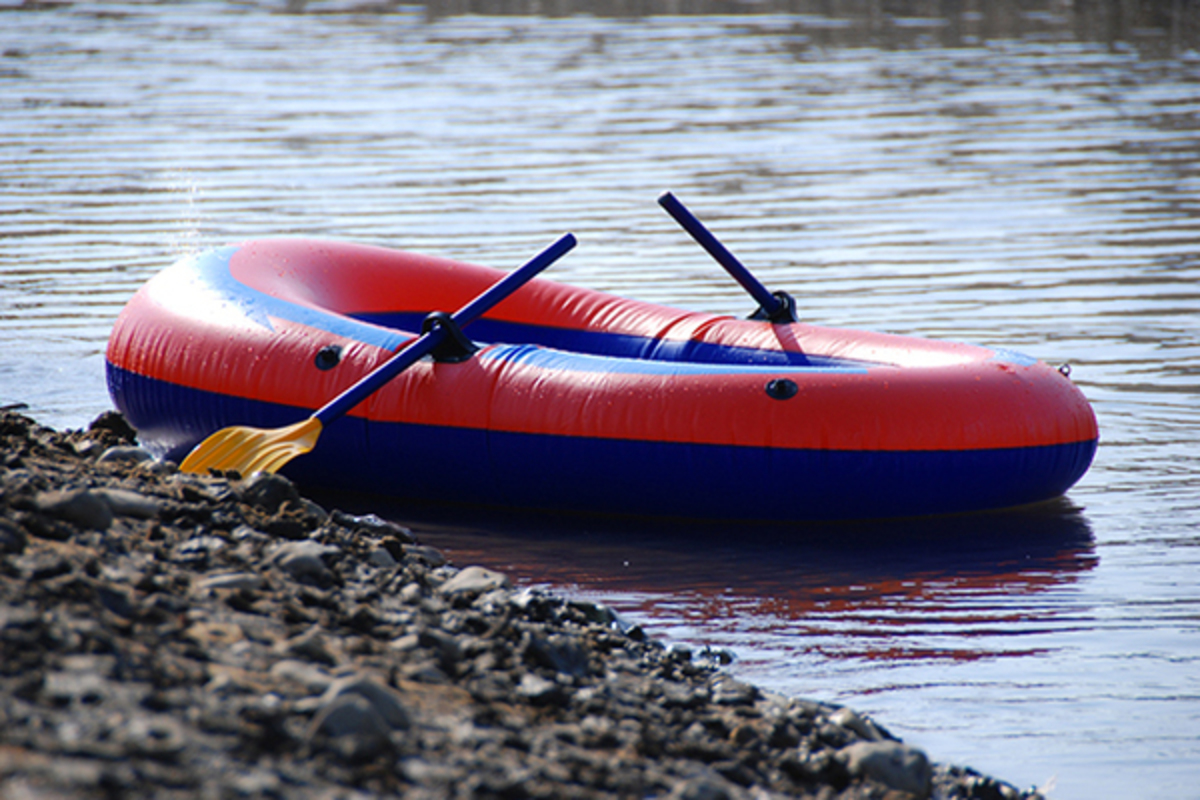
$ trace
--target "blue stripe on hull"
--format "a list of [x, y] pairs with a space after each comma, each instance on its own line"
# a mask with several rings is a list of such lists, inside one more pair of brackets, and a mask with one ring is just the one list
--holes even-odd
[[[404, 499], [636, 515], [723, 519], [770, 519], [782, 521], [878, 518], [1001, 508], [1044, 500], [1062, 494], [1088, 469], [1097, 446], [1094, 441], [1066, 445], [974, 451], [819, 451], [597, 439], [375, 422], [346, 416], [325, 429], [313, 453], [291, 462], [283, 471], [302, 485], [379, 494]], [[206, 433], [235, 423], [273, 429], [305, 418], [307, 410], [216, 395], [132, 375], [109, 364], [109, 387], [118, 407], [145, 438], [157, 441], [178, 461]]]
[[[591, 330], [531, 325], [484, 318], [474, 321], [466, 333], [478, 343], [509, 343], [535, 345], [569, 353], [675, 364], [726, 364], [735, 366], [836, 368], [865, 369], [867, 363], [782, 350], [770, 350], [708, 343], [689, 339], [675, 340]], [[414, 312], [354, 313], [354, 319], [397, 330], [419, 331], [425, 314]]]

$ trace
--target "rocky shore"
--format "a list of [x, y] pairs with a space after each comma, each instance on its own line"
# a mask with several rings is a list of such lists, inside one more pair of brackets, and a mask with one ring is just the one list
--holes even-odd
[[10, 410], [0, 412], [0, 798], [363, 798], [390, 795], [417, 798], [881, 798], [1008, 799], [1040, 797], [964, 768], [939, 765], [852, 709], [771, 695], [726, 674], [723, 654], [664, 647], [602, 606], [512, 586], [508, 577], [474, 565], [460, 568], [393, 522], [320, 508], [279, 476], [191, 476], [148, 458], [121, 417], [106, 413], [84, 431], [58, 433]]

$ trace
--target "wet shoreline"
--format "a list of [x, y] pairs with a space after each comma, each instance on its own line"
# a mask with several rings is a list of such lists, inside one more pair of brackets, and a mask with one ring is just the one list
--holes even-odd
[[665, 647], [603, 606], [513, 586], [507, 576], [477, 566], [453, 565], [402, 527], [377, 517], [322, 509], [280, 477], [193, 477], [145, 457], [121, 417], [106, 413], [86, 431], [54, 432], [13, 411], [0, 413], [0, 587], [0, 797], [424, 797], [921, 798], [1038, 798], [962, 767], [940, 765], [852, 709], [771, 694], [723, 673], [727, 654]]

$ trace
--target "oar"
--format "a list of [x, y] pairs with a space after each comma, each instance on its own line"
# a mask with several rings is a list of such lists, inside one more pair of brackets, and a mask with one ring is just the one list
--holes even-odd
[[773, 293], [764, 286], [669, 190], [658, 197], [658, 202], [709, 254], [724, 267], [729, 273], [760, 305], [760, 310], [753, 315], [751, 319], [765, 319], [775, 323], [797, 322], [794, 299], [784, 291]]
[[[445, 325], [436, 324], [430, 330], [408, 344], [383, 364], [361, 379], [303, 421], [283, 428], [266, 430], [240, 426], [224, 428], [205, 439], [186, 457], [180, 467], [185, 472], [206, 473], [210, 470], [233, 470], [247, 476], [256, 472], [275, 472], [292, 459], [313, 449], [324, 426], [344, 415], [404, 370], [432, 351], [450, 335]], [[461, 328], [488, 311], [574, 247], [577, 241], [573, 235], [566, 234], [523, 266], [512, 272], [451, 316], [451, 322]]]

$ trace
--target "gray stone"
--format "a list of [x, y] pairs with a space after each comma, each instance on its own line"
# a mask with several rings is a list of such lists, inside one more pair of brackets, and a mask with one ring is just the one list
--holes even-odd
[[372, 565], [384, 568], [391, 568], [397, 566], [398, 563], [395, 557], [384, 547], [380, 546], [373, 549], [369, 555], [368, 560]]
[[308, 578], [323, 582], [331, 579], [332, 575], [323, 558], [340, 553], [339, 548], [312, 540], [301, 540], [285, 543], [276, 548], [271, 557], [271, 561], [294, 578], [301, 579]]
[[175, 560], [182, 562], [202, 562], [224, 549], [226, 545], [225, 540], [220, 537], [209, 534], [203, 534], [189, 538], [177, 546], [174, 550], [173, 556]]
[[52, 704], [63, 706], [74, 704], [94, 705], [102, 701], [110, 692], [108, 683], [101, 674], [89, 671], [65, 670], [46, 674], [42, 688], [43, 696]]
[[245, 572], [226, 572], [209, 575], [197, 581], [195, 585], [200, 591], [215, 590], [254, 590], [260, 588], [264, 580], [256, 574]]
[[317, 692], [323, 692], [334, 682], [334, 678], [325, 670], [313, 664], [293, 659], [283, 659], [272, 666], [269, 671], [272, 676], [289, 681], [305, 687], [310, 691]]
[[588, 622], [606, 625], [611, 625], [616, 619], [616, 615], [608, 606], [588, 600], [572, 600], [567, 603], [571, 608], [581, 613]]
[[718, 775], [713, 774], [693, 777], [676, 785], [668, 796], [668, 800], [732, 800], [743, 796], [738, 787]]
[[366, 699], [379, 715], [392, 729], [407, 729], [411, 723], [409, 713], [398, 693], [392, 689], [368, 677], [357, 675], [352, 675], [337, 679], [327, 688], [321, 699], [324, 708], [340, 697], [347, 695], [356, 695]]
[[539, 666], [553, 669], [558, 673], [575, 677], [580, 677], [588, 672], [588, 654], [584, 647], [574, 638], [559, 634], [544, 636], [531, 633], [526, 635], [523, 645], [523, 654], [526, 662]]
[[277, 646], [279, 650], [290, 655], [297, 656], [332, 666], [337, 664], [337, 659], [328, 647], [325, 637], [320, 632], [320, 628], [315, 627], [301, 635], [288, 639]]
[[243, 524], [235, 527], [230, 535], [238, 542], [247, 542], [260, 545], [271, 541], [270, 537], [266, 534], [259, 531], [248, 525]]
[[97, 459], [98, 463], [141, 463], [153, 460], [153, 455], [147, 450], [140, 447], [128, 445], [108, 447]]
[[164, 504], [159, 498], [149, 496], [130, 490], [115, 488], [100, 488], [92, 491], [107, 504], [115, 515], [145, 519], [152, 519], [158, 515]]
[[340, 695], [321, 709], [313, 720], [313, 729], [332, 737], [351, 735], [386, 738], [390, 733], [392, 728], [372, 702], [362, 695], [354, 694]]
[[852, 776], [866, 777], [884, 784], [890, 788], [909, 793], [923, 798], [928, 796], [931, 789], [932, 768], [926, 755], [920, 750], [896, 741], [881, 741], [877, 742], [858, 742], [839, 751], [839, 756]]
[[300, 504], [306, 514], [313, 517], [318, 520], [318, 525], [323, 525], [329, 520], [330, 516], [329, 512], [323, 507], [314, 501], [307, 498], [301, 497]]
[[749, 684], [727, 677], [722, 677], [712, 682], [711, 693], [712, 701], [720, 705], [752, 705], [759, 696], [759, 692], [757, 688]]
[[405, 549], [405, 554], [410, 555], [419, 560], [429, 567], [434, 568], [441, 567], [447, 563], [446, 557], [441, 551], [429, 546], [412, 545]]
[[182, 752], [186, 745], [186, 738], [180, 724], [171, 717], [164, 715], [136, 715], [129, 720], [121, 731], [119, 737], [131, 754], [163, 760], [173, 760]]
[[415, 544], [416, 540], [410, 529], [384, 519], [372, 513], [360, 516], [352, 515], [340, 510], [334, 510], [330, 516], [335, 523], [359, 532], [376, 537], [392, 537], [405, 544]]
[[438, 591], [445, 596], [451, 596], [461, 594], [480, 594], [497, 589], [510, 588], [511, 582], [506, 575], [485, 568], [481, 566], [470, 566], [462, 570], [439, 587]]
[[558, 684], [541, 677], [535, 673], [529, 672], [523, 674], [516, 688], [517, 694], [534, 703], [543, 704], [553, 703], [561, 701], [564, 695], [563, 688]]
[[109, 528], [113, 520], [113, 512], [105, 501], [97, 494], [89, 490], [55, 490], [39, 493], [35, 499], [35, 504], [38, 510], [51, 516], [74, 524], [80, 527], [103, 531]]
[[842, 707], [829, 716], [830, 722], [853, 732], [863, 739], [870, 741], [880, 741], [886, 738], [877, 726], [871, 721], [861, 716], [849, 708]]

